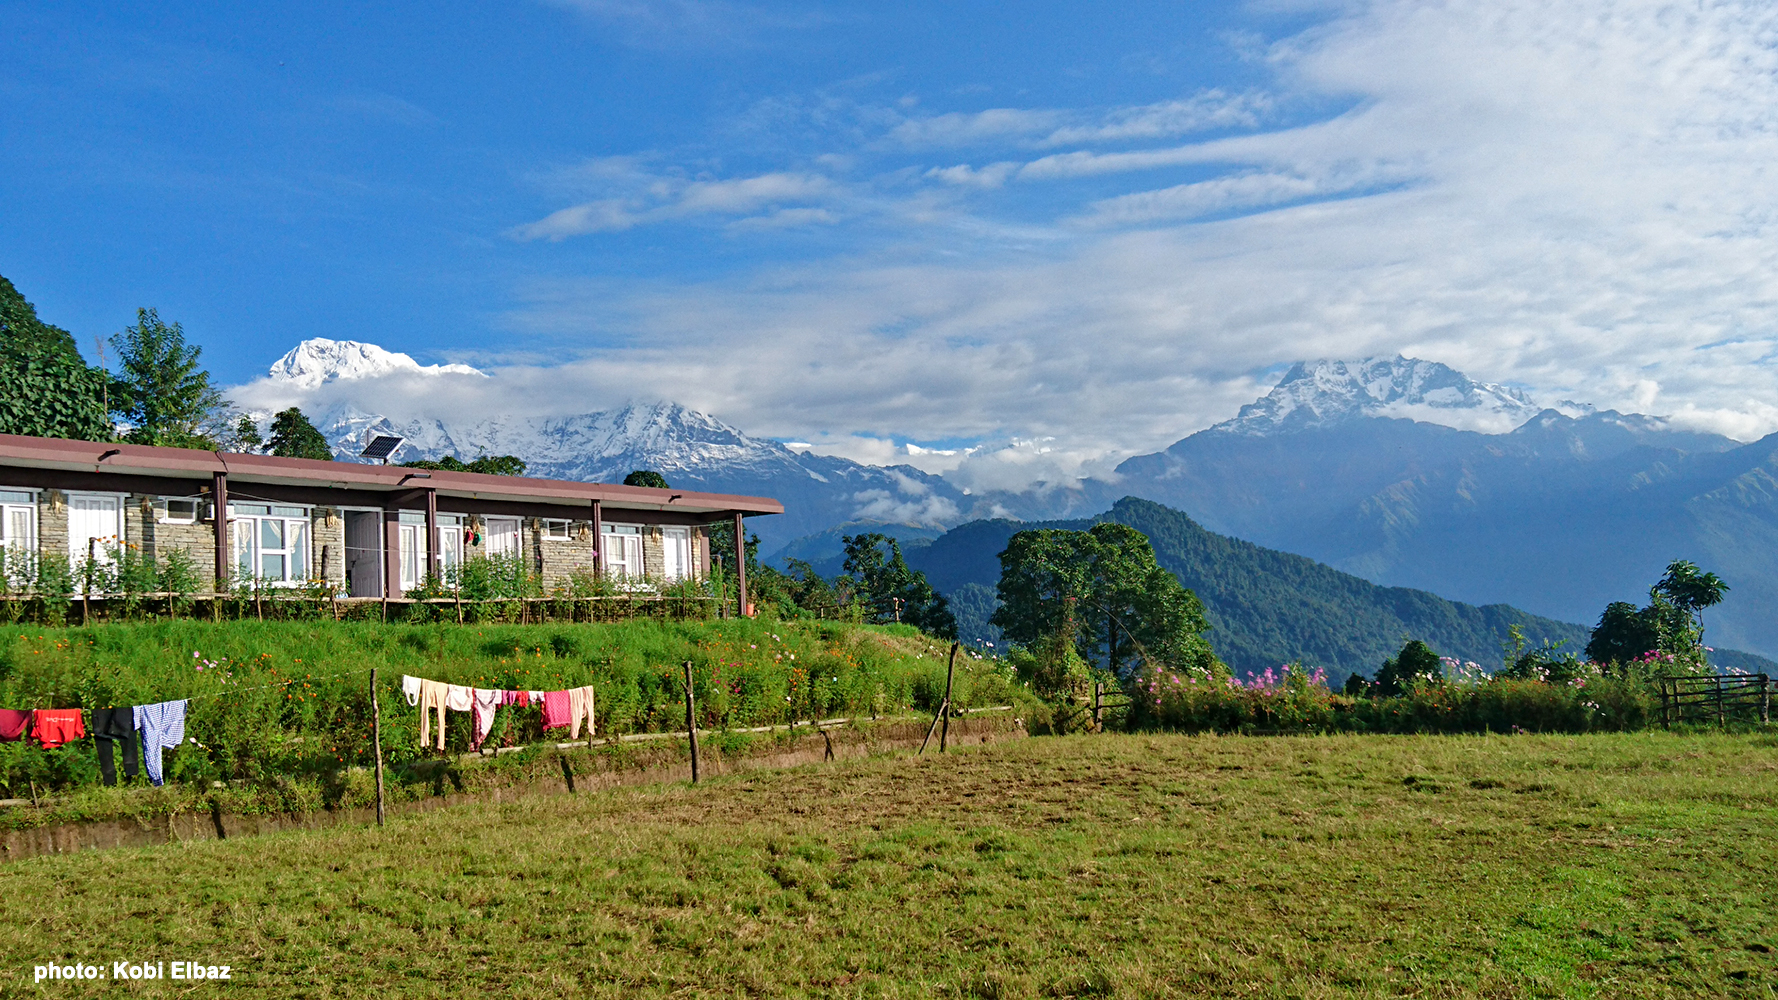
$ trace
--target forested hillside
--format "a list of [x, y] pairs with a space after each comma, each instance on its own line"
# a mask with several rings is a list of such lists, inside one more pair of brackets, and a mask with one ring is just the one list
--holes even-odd
[[999, 577], [998, 554], [1015, 531], [1038, 527], [1083, 529], [1101, 520], [1126, 524], [1150, 536], [1159, 562], [1199, 595], [1214, 626], [1209, 637], [1218, 654], [1240, 674], [1294, 661], [1325, 667], [1335, 685], [1353, 671], [1371, 673], [1409, 637], [1421, 638], [1442, 653], [1497, 668], [1510, 625], [1518, 624], [1530, 642], [1563, 641], [1577, 653], [1587, 641], [1588, 627], [1535, 616], [1506, 605], [1477, 606], [1449, 601], [1422, 590], [1379, 586], [1308, 559], [1207, 531], [1182, 512], [1148, 501], [1128, 497], [1094, 519], [1028, 523], [1004, 520], [970, 522], [907, 554], [910, 564], [926, 573], [935, 587], [949, 594], [970, 583], [993, 586]]

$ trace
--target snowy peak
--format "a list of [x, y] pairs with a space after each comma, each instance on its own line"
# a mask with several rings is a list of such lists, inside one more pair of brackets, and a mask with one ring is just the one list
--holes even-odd
[[1523, 391], [1500, 385], [1474, 381], [1442, 363], [1399, 357], [1353, 361], [1323, 360], [1295, 363], [1266, 397], [1243, 407], [1236, 417], [1212, 429], [1241, 435], [1260, 436], [1326, 426], [1361, 417], [1405, 418], [1489, 433], [1506, 433], [1537, 414], [1540, 410]]
[[369, 378], [398, 374], [438, 375], [442, 374], [485, 375], [471, 366], [458, 364], [421, 366], [407, 354], [388, 351], [377, 345], [353, 341], [338, 341], [322, 338], [313, 338], [302, 342], [273, 364], [268, 372], [271, 379], [303, 388], [313, 388], [336, 381]]

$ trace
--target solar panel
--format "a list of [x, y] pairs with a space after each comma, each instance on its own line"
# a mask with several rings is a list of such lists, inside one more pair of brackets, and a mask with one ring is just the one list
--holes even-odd
[[386, 461], [395, 449], [401, 445], [404, 439], [398, 436], [387, 436], [379, 435], [372, 439], [361, 453], [361, 458]]

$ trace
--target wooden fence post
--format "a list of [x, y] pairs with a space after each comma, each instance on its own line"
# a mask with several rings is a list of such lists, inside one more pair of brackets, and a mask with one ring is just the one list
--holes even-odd
[[380, 705], [377, 687], [378, 669], [372, 667], [370, 681], [371, 706], [373, 713], [373, 740], [375, 763], [376, 795], [376, 814], [379, 827], [385, 824], [385, 793], [383, 763], [380, 738]]
[[699, 782], [699, 750], [695, 722], [695, 705], [693, 687], [692, 661], [684, 661], [686, 720], [689, 740], [691, 761], [691, 779], [694, 784]]
[[1760, 678], [1761, 702], [1761, 724], [1769, 724], [1770, 720], [1769, 704], [1770, 700], [1770, 677], [1762, 672]]
[[948, 725], [952, 701], [952, 688], [955, 660], [960, 644], [954, 641], [950, 651], [947, 669], [947, 678], [942, 715], [943, 721], [940, 733], [939, 753], [946, 752], [948, 732]]

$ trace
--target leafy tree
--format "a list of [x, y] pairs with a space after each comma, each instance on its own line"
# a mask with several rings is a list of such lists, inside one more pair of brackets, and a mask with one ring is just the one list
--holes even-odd
[[623, 481], [623, 485], [637, 487], [643, 487], [661, 489], [670, 489], [668, 482], [660, 473], [648, 470], [634, 470], [627, 475]]
[[1693, 619], [1700, 644], [1703, 632], [1702, 613], [1705, 608], [1721, 603], [1730, 587], [1712, 572], [1701, 572], [1695, 564], [1684, 560], [1676, 560], [1669, 564], [1664, 575], [1651, 589], [1651, 599], [1658, 595], [1662, 596]]
[[234, 426], [230, 443], [235, 451], [242, 453], [256, 453], [264, 449], [265, 443], [257, 425], [250, 416], [242, 414]]
[[1418, 685], [1440, 683], [1444, 680], [1440, 655], [1419, 639], [1410, 639], [1395, 657], [1386, 660], [1378, 672], [1373, 687], [1375, 693], [1382, 696], [1402, 695]]
[[945, 598], [934, 590], [923, 573], [908, 568], [898, 541], [878, 532], [842, 537], [846, 555], [843, 566], [845, 574], [856, 582], [856, 596], [865, 603], [875, 621], [901, 620], [933, 635], [951, 639], [957, 636], [956, 622]]
[[219, 390], [211, 384], [209, 373], [198, 366], [202, 348], [187, 343], [180, 324], [165, 324], [154, 309], [138, 309], [138, 322], [111, 339], [119, 354], [120, 374], [112, 385], [111, 408], [131, 426], [124, 439], [142, 444], [215, 449], [219, 443], [204, 430], [225, 403]]
[[524, 476], [528, 464], [515, 456], [508, 455], [496, 456], [481, 456], [466, 464], [454, 456], [448, 455], [438, 460], [418, 460], [400, 464], [403, 467], [440, 471], [468, 472], [489, 475]]
[[269, 443], [272, 454], [279, 457], [311, 459], [329, 461], [333, 459], [332, 451], [325, 437], [308, 419], [299, 408], [293, 406], [274, 415], [270, 428], [271, 434]]
[[32, 304], [6, 279], [0, 275], [0, 433], [84, 440], [109, 441], [116, 435], [103, 402], [108, 380], [103, 370], [85, 364], [69, 332], [40, 321]]
[[1126, 525], [1104, 521], [1084, 531], [1040, 529], [1015, 533], [1000, 557], [1003, 572], [996, 592], [1002, 604], [990, 619], [1012, 642], [1029, 647], [1063, 630], [1074, 630], [1078, 654], [1125, 678], [1145, 660], [1179, 670], [1215, 671], [1221, 668], [1203, 635], [1210, 627], [1199, 599], [1158, 563], [1146, 535]]
[[1664, 575], [1649, 591], [1649, 604], [1639, 609], [1627, 602], [1613, 602], [1605, 608], [1585, 650], [1588, 658], [1601, 664], [1627, 664], [1650, 652], [1665, 652], [1700, 663], [1704, 660], [1702, 611], [1721, 602], [1730, 587], [1713, 573], [1703, 572], [1690, 561], [1676, 560], [1669, 564]]

